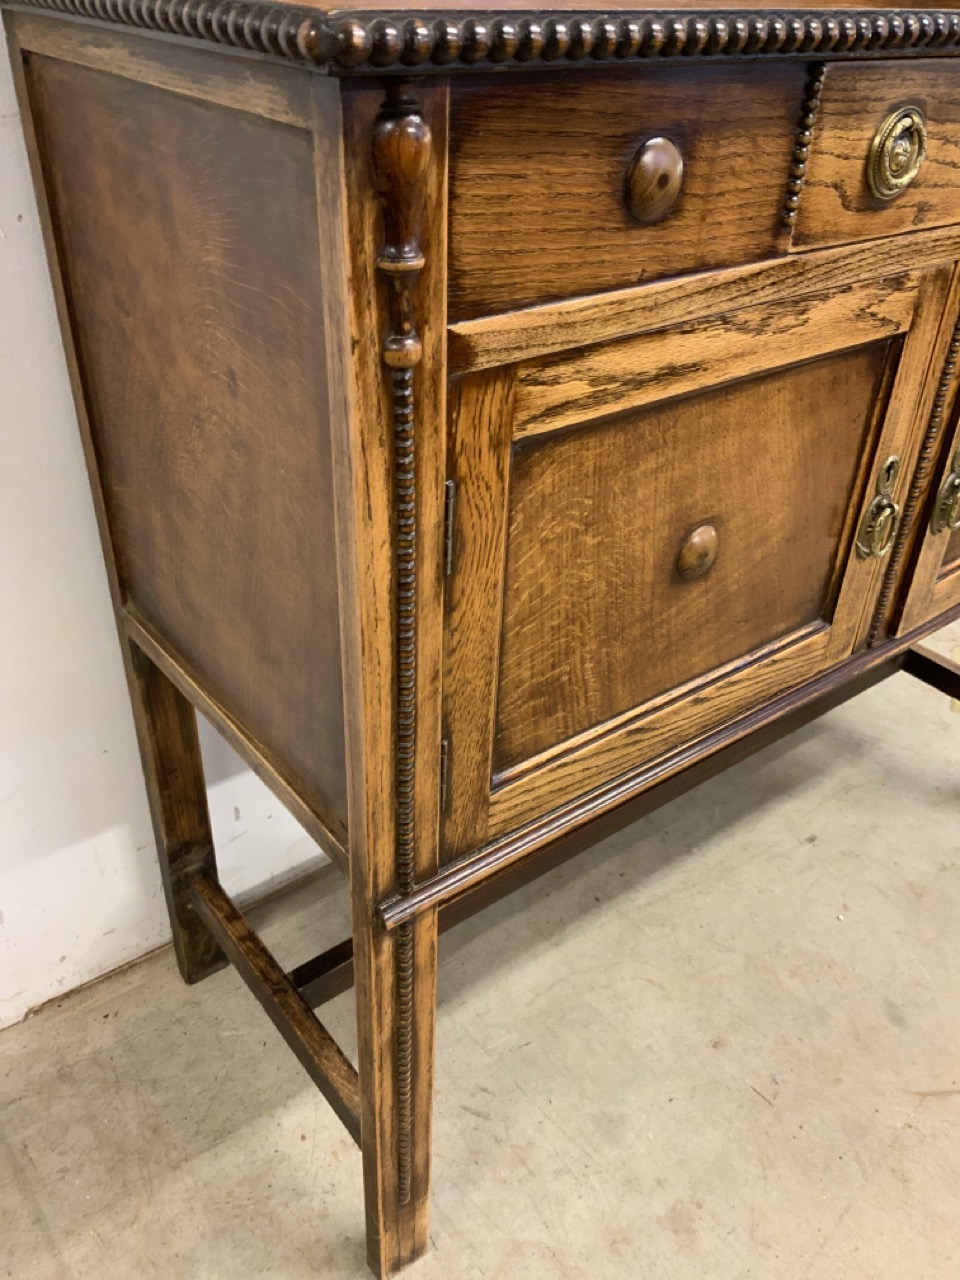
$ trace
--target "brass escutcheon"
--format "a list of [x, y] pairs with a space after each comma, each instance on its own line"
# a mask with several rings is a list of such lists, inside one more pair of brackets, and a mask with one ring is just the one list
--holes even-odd
[[861, 558], [883, 558], [891, 550], [900, 521], [900, 509], [890, 496], [899, 474], [901, 464], [898, 456], [891, 456], [884, 464], [879, 473], [876, 484], [876, 495], [869, 504], [860, 525], [856, 541], [856, 549]]
[[931, 532], [936, 535], [948, 530], [954, 532], [960, 530], [960, 449], [959, 447], [953, 460], [952, 470], [945, 479], [937, 496], [931, 521]]
[[916, 177], [926, 155], [927, 133], [923, 113], [916, 106], [905, 106], [891, 113], [882, 123], [871, 144], [867, 166], [867, 179], [871, 192], [880, 200], [888, 201], [900, 194]]

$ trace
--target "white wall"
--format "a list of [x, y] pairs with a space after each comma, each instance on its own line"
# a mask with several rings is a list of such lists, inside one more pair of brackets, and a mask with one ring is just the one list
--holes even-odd
[[[16, 1021], [35, 1005], [94, 978], [166, 941], [168, 928], [117, 642], [6, 52], [0, 55], [0, 605], [0, 1027]], [[317, 848], [208, 727], [201, 724], [213, 822], [224, 880], [236, 893], [269, 883], [319, 856]]]

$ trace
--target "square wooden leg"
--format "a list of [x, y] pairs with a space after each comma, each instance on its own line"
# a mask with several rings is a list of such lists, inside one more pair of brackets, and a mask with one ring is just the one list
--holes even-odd
[[417, 920], [389, 935], [371, 922], [371, 913], [359, 910], [355, 922], [355, 964], [361, 1100], [361, 1131], [369, 1266], [377, 1277], [390, 1276], [426, 1252], [429, 1242], [429, 1206], [437, 952], [437, 911], [424, 913]]
[[133, 643], [121, 636], [121, 643], [128, 646], [126, 666], [134, 716], [176, 956], [180, 972], [187, 983], [195, 983], [226, 964], [223, 953], [195, 911], [189, 892], [189, 877], [201, 870], [216, 878], [216, 864], [194, 708], [147, 656]]

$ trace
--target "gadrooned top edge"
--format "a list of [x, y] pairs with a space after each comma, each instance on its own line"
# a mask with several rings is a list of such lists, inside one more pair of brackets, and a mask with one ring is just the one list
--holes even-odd
[[728, 56], [812, 56], [960, 51], [960, 11], [914, 10], [835, 10], [752, 12], [747, 10], [661, 11], [436, 11], [396, 13], [346, 10], [329, 12], [283, 3], [258, 3], [254, 0], [0, 0], [2, 7], [38, 10], [233, 47], [340, 72], [455, 69], [497, 66], [565, 66], [676, 57], [713, 58]]

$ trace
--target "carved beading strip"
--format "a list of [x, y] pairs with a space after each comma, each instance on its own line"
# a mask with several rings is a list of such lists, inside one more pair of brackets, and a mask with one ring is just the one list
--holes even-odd
[[[415, 785], [417, 714], [417, 491], [414, 377], [423, 352], [416, 319], [416, 289], [424, 261], [418, 234], [423, 205], [423, 180], [430, 154], [431, 134], [416, 100], [399, 81], [390, 87], [373, 129], [373, 159], [383, 203], [384, 243], [376, 263], [389, 284], [390, 331], [383, 345], [383, 359], [390, 373], [394, 440], [394, 486], [397, 696], [396, 713], [396, 880], [401, 895], [412, 890], [416, 869], [416, 798]], [[399, 929], [396, 943], [397, 975], [396, 1063], [398, 1195], [401, 1205], [410, 1202], [412, 1172], [414, 960], [413, 924]]]
[[779, 56], [881, 53], [895, 55], [923, 49], [960, 53], [960, 12], [937, 10], [784, 12], [759, 15], [741, 11], [692, 13], [640, 12], [612, 16], [607, 13], [439, 13], [427, 10], [418, 16], [358, 13], [334, 21], [310, 8], [251, 0], [8, 0], [4, 8], [32, 8], [151, 30], [158, 30], [342, 71], [364, 68], [460, 67], [532, 63], [569, 64], [650, 58], [730, 55]]
[[958, 320], [945, 358], [927, 428], [905, 502], [900, 524], [887, 566], [868, 636], [868, 647], [873, 647], [884, 638], [887, 613], [898, 580], [900, 567], [909, 542], [919, 506], [926, 488], [943, 425], [951, 386], [955, 376], [960, 355], [960, 320]]
[[811, 68], [806, 85], [787, 187], [787, 192], [781, 217], [784, 226], [789, 230], [796, 221], [809, 151], [820, 103], [826, 64], [816, 63]]

